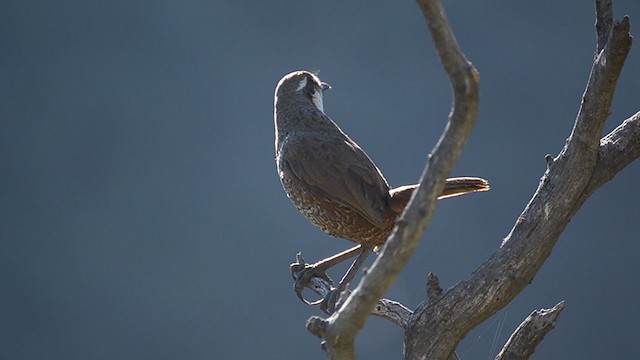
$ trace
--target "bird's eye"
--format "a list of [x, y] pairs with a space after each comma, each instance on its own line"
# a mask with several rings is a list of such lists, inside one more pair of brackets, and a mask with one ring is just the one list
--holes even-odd
[[308, 77], [307, 85], [306, 86], [305, 91], [309, 94], [313, 95], [317, 90], [321, 88], [314, 78]]

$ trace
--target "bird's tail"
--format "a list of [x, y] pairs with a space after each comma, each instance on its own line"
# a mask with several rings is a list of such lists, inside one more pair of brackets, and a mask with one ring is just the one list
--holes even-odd
[[[490, 190], [489, 182], [484, 179], [476, 177], [458, 177], [446, 179], [445, 187], [438, 199], [443, 199], [463, 195], [469, 193], [486, 191]], [[401, 186], [390, 191], [391, 199], [390, 203], [393, 210], [398, 213], [402, 212], [408, 203], [414, 191], [418, 188], [418, 184], [413, 185]]]

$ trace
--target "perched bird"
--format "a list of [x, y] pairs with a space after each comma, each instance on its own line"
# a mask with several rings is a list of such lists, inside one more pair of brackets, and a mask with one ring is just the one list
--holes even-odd
[[[338, 290], [342, 290], [355, 274], [358, 268], [373, 248], [382, 245], [391, 233], [397, 219], [404, 209], [417, 185], [410, 185], [392, 189], [378, 168], [361, 147], [339, 128], [337, 124], [324, 113], [323, 102], [323, 91], [332, 88], [309, 71], [297, 71], [284, 76], [278, 83], [275, 91], [274, 110], [276, 163], [279, 178], [287, 195], [296, 207], [310, 222], [330, 235], [361, 244], [341, 260], [361, 254], [341, 281]], [[489, 183], [484, 179], [472, 177], [447, 178], [444, 192], [439, 198], [451, 197], [473, 192], [489, 190]], [[316, 273], [322, 273], [336, 262], [321, 262], [311, 268], [306, 279]], [[295, 287], [299, 297], [302, 285], [300, 278]]]

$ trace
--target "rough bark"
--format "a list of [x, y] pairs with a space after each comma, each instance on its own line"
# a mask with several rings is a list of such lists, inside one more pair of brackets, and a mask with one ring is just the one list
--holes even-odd
[[551, 309], [543, 309], [532, 312], [519, 326], [510, 337], [501, 351], [494, 360], [526, 360], [533, 354], [538, 344], [543, 340], [544, 336], [554, 328], [561, 313], [564, 308], [564, 302], [560, 302]]

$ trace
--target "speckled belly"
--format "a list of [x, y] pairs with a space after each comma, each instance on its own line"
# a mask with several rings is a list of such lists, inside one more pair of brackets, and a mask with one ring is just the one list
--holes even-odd
[[285, 192], [299, 211], [313, 224], [325, 232], [333, 236], [346, 239], [361, 244], [378, 246], [384, 243], [393, 228], [397, 215], [389, 210], [383, 227], [376, 227], [357, 212], [350, 208], [332, 201], [318, 192], [304, 187], [297, 178], [280, 172], [280, 178]]

